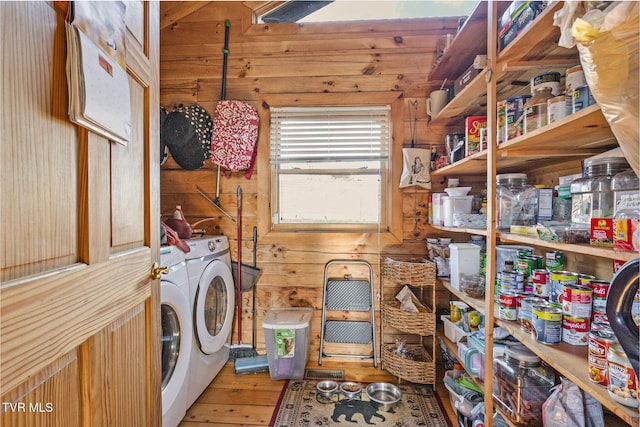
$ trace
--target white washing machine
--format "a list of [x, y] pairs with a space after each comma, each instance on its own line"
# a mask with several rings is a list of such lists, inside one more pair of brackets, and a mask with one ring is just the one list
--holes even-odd
[[229, 359], [231, 342], [231, 333], [234, 316], [235, 298], [235, 287], [231, 269], [231, 260], [227, 236], [205, 237], [186, 240], [191, 250], [186, 255], [186, 261], [190, 287], [190, 304], [192, 309], [193, 329], [194, 336], [189, 369], [189, 385], [187, 395], [187, 406], [192, 405], [220, 371]]
[[160, 287], [162, 338], [161, 337], [162, 357], [162, 427], [176, 427], [185, 416], [187, 408], [187, 393], [189, 377], [189, 367], [193, 345], [193, 334], [191, 308], [189, 297], [189, 284], [184, 252], [174, 246], [162, 246], [160, 250], [160, 262], [162, 267], [168, 267], [169, 273], [161, 276]]

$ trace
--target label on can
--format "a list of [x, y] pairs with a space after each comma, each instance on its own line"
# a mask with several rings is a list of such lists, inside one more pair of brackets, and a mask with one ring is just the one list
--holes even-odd
[[496, 139], [497, 145], [505, 141], [506, 129], [505, 131], [506, 121], [506, 101], [502, 100], [497, 102], [496, 118], [497, 126], [496, 124], [497, 132]]
[[556, 251], [554, 252], [547, 252], [545, 255], [546, 269], [550, 271], [563, 270], [564, 268], [564, 253]]
[[537, 269], [538, 262], [536, 257], [530, 256], [526, 256], [524, 257], [518, 258], [517, 263], [517, 270], [523, 273], [526, 278], [532, 275], [533, 270]]
[[595, 276], [586, 274], [578, 274], [578, 285], [583, 286], [589, 286], [590, 282], [596, 279]]
[[607, 368], [608, 364], [607, 360], [609, 348], [618, 341], [610, 327], [594, 324], [591, 329], [588, 340], [588, 359], [589, 379], [594, 382], [603, 387], [608, 387], [608, 372]]
[[518, 309], [518, 319], [520, 323], [521, 329], [527, 332], [532, 333], [532, 310], [534, 306], [542, 306], [546, 305], [546, 301], [541, 298], [537, 297], [533, 297], [529, 296], [520, 300], [520, 305]]
[[504, 271], [500, 273], [500, 286], [501, 292], [520, 292], [524, 290], [524, 274], [517, 272], [512, 272]]
[[563, 325], [562, 338], [563, 341], [571, 345], [582, 346], [588, 346], [588, 338], [590, 330], [590, 318], [584, 318], [563, 316], [562, 325]]
[[595, 104], [595, 99], [594, 99], [588, 86], [583, 86], [576, 88], [573, 92], [573, 96], [572, 113], [575, 113], [591, 105]]
[[562, 93], [562, 88], [560, 82], [561, 78], [561, 74], [558, 72], [546, 72], [533, 76], [530, 83], [531, 91], [533, 94], [537, 90], [541, 88], [547, 87], [552, 89], [552, 95], [558, 95]]
[[551, 285], [549, 291], [549, 300], [551, 303], [562, 304], [562, 297], [565, 285], [577, 285], [577, 273], [565, 271], [551, 271], [550, 275], [551, 281]]
[[566, 96], [565, 105], [565, 109], [567, 116], [573, 112], [573, 91], [579, 87], [586, 86], [587, 84], [583, 69], [581, 65], [577, 65], [566, 70], [565, 83], [565, 92]]
[[587, 285], [593, 290], [592, 299], [592, 320], [596, 321], [595, 317], [598, 315], [604, 315], [606, 318], [606, 303], [609, 290], [610, 286], [610, 282], [602, 280], [593, 280]]
[[516, 320], [517, 316], [517, 294], [513, 292], [501, 292], [499, 299], [499, 304], [498, 317], [502, 319], [509, 320]]
[[566, 97], [563, 95], [561, 95], [548, 100], [547, 101], [547, 119], [548, 123], [551, 123], [561, 119], [567, 116], [566, 101]]
[[563, 314], [567, 316], [581, 318], [591, 318], [592, 302], [592, 290], [590, 287], [571, 284], [565, 284], [561, 302], [562, 304]]
[[506, 105], [505, 122], [505, 135], [504, 142], [508, 141], [518, 136], [524, 135], [524, 123], [522, 115], [524, 114], [524, 105], [531, 96], [529, 95], [521, 95], [512, 97], [505, 100]]
[[541, 269], [537, 269], [532, 271], [532, 278], [533, 288], [532, 293], [536, 296], [548, 299], [549, 297], [550, 273], [548, 270]]
[[537, 341], [546, 344], [558, 344], [561, 342], [562, 330], [562, 313], [560, 309], [546, 306], [532, 308], [532, 333]]

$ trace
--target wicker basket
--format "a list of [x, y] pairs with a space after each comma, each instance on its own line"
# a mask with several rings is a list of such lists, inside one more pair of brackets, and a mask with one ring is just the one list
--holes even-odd
[[436, 330], [436, 321], [435, 314], [431, 309], [427, 312], [408, 312], [400, 310], [400, 302], [396, 300], [384, 302], [382, 306], [382, 313], [384, 325], [397, 329], [404, 332], [425, 336], [434, 334]]
[[383, 261], [382, 272], [383, 278], [391, 279], [404, 284], [409, 284], [415, 286], [431, 286], [435, 285], [436, 271], [435, 263], [426, 259], [414, 259], [396, 260], [386, 257]]
[[383, 349], [382, 360], [384, 369], [401, 379], [420, 384], [435, 384], [436, 374], [436, 369], [435, 362], [427, 352], [425, 348], [419, 344], [406, 344], [407, 351], [413, 355], [416, 360], [401, 356], [395, 353], [396, 347], [392, 344], [384, 344]]

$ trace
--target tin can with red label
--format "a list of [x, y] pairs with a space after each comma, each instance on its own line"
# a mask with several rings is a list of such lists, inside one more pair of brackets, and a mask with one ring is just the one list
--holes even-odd
[[570, 345], [583, 346], [588, 346], [588, 339], [590, 331], [590, 318], [582, 318], [563, 316], [563, 323], [562, 340]]
[[551, 279], [551, 283], [549, 291], [549, 301], [552, 303], [561, 304], [565, 285], [577, 285], [578, 276], [577, 273], [566, 271], [551, 271], [550, 275]]
[[584, 274], [578, 274], [578, 285], [585, 286], [589, 286], [589, 283], [596, 279], [596, 277], [592, 275]]
[[549, 298], [550, 272], [544, 269], [537, 269], [532, 271], [532, 283], [533, 287], [532, 292], [535, 296], [547, 299]]
[[613, 331], [609, 326], [594, 323], [589, 334], [588, 343], [588, 371], [589, 379], [594, 382], [603, 387], [608, 387], [608, 363], [607, 359], [609, 348], [618, 342]]
[[588, 285], [592, 290], [593, 294], [592, 299], [592, 319], [595, 323], [597, 316], [598, 320], [602, 320], [602, 316], [606, 317], [606, 303], [609, 290], [610, 286], [610, 282], [602, 280], [593, 280]]
[[517, 301], [518, 297], [515, 292], [501, 292], [499, 296], [499, 304], [498, 317], [502, 319], [509, 320], [516, 320], [517, 316]]
[[563, 313], [566, 316], [581, 318], [591, 318], [592, 302], [592, 289], [589, 287], [570, 284], [565, 284], [563, 292], [562, 301], [561, 301]]

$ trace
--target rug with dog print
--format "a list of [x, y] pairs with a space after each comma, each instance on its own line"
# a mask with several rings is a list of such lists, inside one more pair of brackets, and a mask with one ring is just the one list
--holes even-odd
[[416, 426], [439, 427], [452, 427], [447, 417], [437, 394], [430, 385], [404, 384], [397, 385], [403, 394], [398, 404], [381, 406], [367, 397], [365, 389], [368, 384], [360, 383], [363, 392], [355, 398], [348, 399], [338, 391], [329, 397], [319, 394], [316, 387], [318, 380], [287, 380], [285, 384], [269, 426], [274, 427], [337, 426], [370, 425], [402, 427]]

